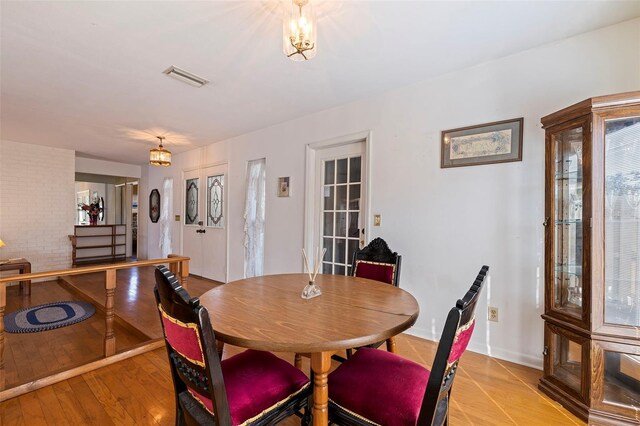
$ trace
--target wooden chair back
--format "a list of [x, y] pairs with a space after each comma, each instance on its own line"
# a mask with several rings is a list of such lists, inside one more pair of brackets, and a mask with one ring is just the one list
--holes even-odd
[[429, 377], [418, 420], [418, 425], [443, 425], [448, 423], [448, 412], [451, 389], [457, 370], [458, 363], [470, 340], [475, 324], [475, 310], [479, 295], [483, 287], [489, 267], [485, 265], [481, 269], [472, 285], [463, 298], [458, 300], [455, 307], [451, 309], [447, 317]]
[[381, 238], [377, 237], [370, 242], [367, 246], [355, 252], [353, 256], [351, 276], [367, 278], [388, 283], [398, 287], [399, 281], [401, 262], [401, 256], [396, 252], [392, 252], [385, 241]]
[[220, 359], [216, 351], [216, 341], [207, 310], [199, 302], [199, 298], [190, 298], [176, 277], [164, 266], [158, 266], [155, 271], [156, 285], [154, 289], [167, 349], [176, 398], [176, 418], [183, 418], [187, 424], [196, 424], [199, 420], [186, 410], [181, 409], [178, 396], [186, 391], [195, 392], [213, 401], [213, 415], [210, 423], [217, 425], [232, 425], [230, 411], [223, 379]]

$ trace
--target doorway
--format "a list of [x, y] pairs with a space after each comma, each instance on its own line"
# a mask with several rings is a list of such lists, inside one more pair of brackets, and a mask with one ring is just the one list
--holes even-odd
[[190, 265], [190, 273], [223, 283], [227, 281], [227, 185], [227, 163], [183, 171], [183, 187], [182, 254], [191, 258]]
[[362, 247], [367, 239], [368, 183], [367, 151], [368, 133], [358, 137], [348, 137], [343, 141], [330, 141], [307, 147], [307, 182], [305, 246], [310, 253], [314, 253], [316, 247], [326, 251], [322, 260], [322, 274], [349, 275], [353, 254], [356, 250]]

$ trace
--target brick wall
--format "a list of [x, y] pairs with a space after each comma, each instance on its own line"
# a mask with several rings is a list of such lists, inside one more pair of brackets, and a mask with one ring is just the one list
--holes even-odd
[[75, 151], [62, 149], [5, 141], [0, 141], [0, 237], [7, 245], [0, 249], [0, 259], [12, 257], [23, 257], [30, 261], [34, 272], [67, 268], [71, 266], [71, 245], [67, 235], [73, 234], [75, 214], [75, 194], [74, 190], [75, 172]]

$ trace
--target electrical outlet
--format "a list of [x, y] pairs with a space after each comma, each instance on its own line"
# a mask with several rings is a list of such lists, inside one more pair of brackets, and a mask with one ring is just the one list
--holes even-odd
[[488, 320], [491, 321], [498, 322], [498, 312], [499, 312], [497, 307], [488, 307]]

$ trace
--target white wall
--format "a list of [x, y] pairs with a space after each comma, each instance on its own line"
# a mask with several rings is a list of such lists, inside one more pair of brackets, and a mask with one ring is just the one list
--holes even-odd
[[[370, 238], [381, 236], [404, 257], [400, 285], [414, 295], [421, 305], [421, 314], [411, 333], [431, 339], [438, 339], [448, 310], [467, 289], [482, 264], [491, 265], [491, 277], [478, 310], [479, 320], [470, 349], [533, 366], [541, 366], [543, 339], [543, 263], [544, 137], [539, 117], [592, 96], [640, 89], [640, 19], [636, 19], [453, 73], [288, 122], [175, 156], [174, 164], [169, 168], [148, 167], [148, 188], [141, 198], [142, 204], [152, 188], [161, 188], [163, 176], [172, 175], [175, 180], [174, 212], [182, 212], [182, 169], [223, 161], [229, 162], [229, 276], [231, 280], [243, 277], [243, 240], [244, 178], [247, 160], [267, 158], [266, 274], [301, 271], [300, 252], [303, 243], [305, 145], [363, 131], [371, 130], [371, 214], [382, 214], [382, 227], [372, 228]], [[440, 169], [440, 134], [442, 130], [524, 116], [524, 151], [522, 162], [449, 169]], [[148, 256], [158, 257], [159, 224], [151, 224], [145, 212]], [[276, 198], [277, 176], [291, 176], [291, 198]], [[486, 323], [487, 304], [500, 308], [500, 323]], [[175, 222], [173, 247], [180, 247], [180, 224]]]
[[75, 170], [79, 173], [88, 173], [100, 175], [137, 178], [141, 177], [141, 171], [142, 167], [139, 165], [128, 164], [102, 160], [80, 157], [75, 158]]
[[74, 223], [76, 211], [74, 186], [75, 174], [75, 151], [6, 141], [0, 141], [0, 237], [7, 245], [0, 249], [0, 258], [23, 257], [31, 262], [33, 272], [67, 268], [71, 266], [71, 244], [67, 236], [74, 233]]

